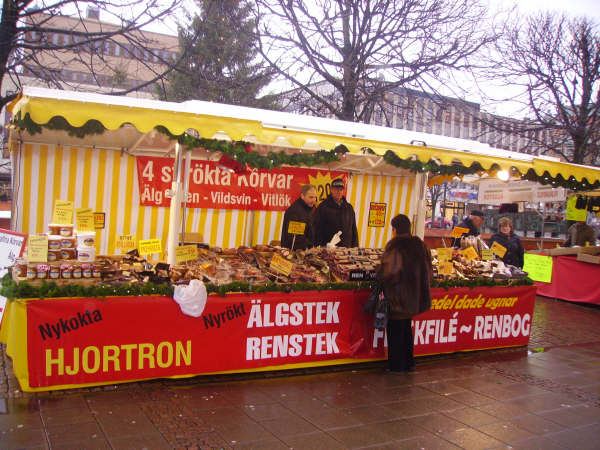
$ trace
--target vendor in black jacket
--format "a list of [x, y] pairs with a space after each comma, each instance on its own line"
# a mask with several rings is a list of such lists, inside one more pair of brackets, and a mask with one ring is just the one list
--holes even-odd
[[337, 245], [343, 247], [358, 247], [358, 235], [354, 210], [351, 204], [347, 202], [343, 194], [345, 186], [344, 181], [340, 178], [333, 180], [331, 187], [331, 194], [318, 206], [315, 216], [315, 234], [316, 236], [315, 245], [325, 246], [338, 231], [342, 231], [341, 240]]
[[508, 217], [503, 217], [499, 219], [498, 226], [499, 231], [492, 236], [489, 242], [490, 249], [495, 241], [496, 242], [506, 248], [506, 252], [501, 259], [505, 264], [509, 264], [517, 267], [522, 268], [524, 264], [524, 251], [519, 237], [514, 233], [511, 219]]
[[[484, 221], [484, 215], [482, 211], [477, 210], [473, 210], [468, 217], [459, 224], [457, 226], [461, 228], [467, 228], [470, 230], [461, 236], [463, 237], [470, 236], [479, 236], [480, 232], [479, 230]], [[460, 247], [461, 242], [461, 238], [455, 238], [453, 241], [453, 247]]]
[[[298, 249], [304, 250], [314, 246], [314, 232], [313, 223], [317, 193], [315, 186], [308, 184], [303, 186], [302, 185], [300, 197], [284, 212], [283, 224], [281, 234], [281, 247], [291, 248]], [[290, 221], [305, 223], [304, 234], [295, 235], [288, 232]]]

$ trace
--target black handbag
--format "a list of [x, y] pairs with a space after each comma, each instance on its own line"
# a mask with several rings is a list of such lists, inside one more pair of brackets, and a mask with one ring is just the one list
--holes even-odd
[[386, 329], [387, 327], [389, 312], [389, 304], [384, 294], [383, 290], [381, 290], [377, 298], [373, 324], [375, 329]]
[[378, 282], [370, 293], [364, 306], [363, 307], [363, 311], [368, 313], [372, 315], [375, 315], [376, 308], [379, 295], [381, 291], [381, 287]]

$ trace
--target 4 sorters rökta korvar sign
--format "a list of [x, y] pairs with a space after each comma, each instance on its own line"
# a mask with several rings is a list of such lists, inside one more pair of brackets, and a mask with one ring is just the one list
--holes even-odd
[[[186, 201], [187, 206], [193, 208], [204, 208], [285, 211], [299, 196], [302, 186], [308, 184], [316, 185], [318, 203], [329, 195], [331, 182], [336, 178], [342, 178], [347, 186], [347, 172], [294, 168], [288, 167], [268, 170], [249, 168], [242, 173], [236, 173], [230, 169], [212, 161], [193, 160], [190, 166], [188, 195]], [[164, 194], [170, 189], [173, 178], [173, 158], [136, 156], [140, 204], [144, 206], [170, 206], [170, 199]]]

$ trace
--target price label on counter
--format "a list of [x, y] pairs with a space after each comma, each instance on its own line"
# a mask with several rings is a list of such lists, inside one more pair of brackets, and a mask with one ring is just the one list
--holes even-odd
[[305, 231], [306, 226], [306, 222], [290, 221], [288, 227], [288, 233], [290, 234], [299, 235], [303, 235]]
[[270, 268], [276, 271], [285, 275], [285, 276], [289, 276], [293, 267], [293, 262], [289, 261], [275, 253], [270, 263]]
[[53, 214], [52, 219], [52, 223], [57, 224], [73, 224], [73, 201], [55, 200]]
[[117, 250], [121, 250], [125, 252], [131, 251], [137, 247], [136, 237], [132, 235], [118, 235], [114, 246]]
[[493, 260], [494, 258], [492, 250], [488, 249], [482, 249], [481, 254], [481, 259], [484, 260]]
[[527, 272], [529, 277], [533, 280], [542, 282], [551, 283], [552, 279], [553, 258], [551, 256], [547, 256], [535, 254], [525, 253], [524, 256], [524, 264], [523, 271]]
[[466, 259], [471, 261], [472, 260], [479, 258], [479, 256], [476, 250], [472, 247], [468, 247], [468, 248], [462, 250], [462, 253], [465, 257]]
[[437, 253], [439, 262], [440, 261], [451, 261], [452, 259], [453, 249], [451, 248], [438, 248], [436, 249]]
[[506, 253], [507, 249], [496, 241], [494, 241], [490, 249], [490, 250], [501, 258], [503, 258]]
[[459, 238], [464, 234], [469, 232], [469, 228], [459, 227], [454, 227], [451, 233], [451, 237], [458, 238]]
[[452, 275], [454, 271], [453, 264], [452, 262], [446, 261], [440, 261], [438, 264], [438, 274], [441, 275]]
[[175, 248], [175, 253], [176, 261], [178, 264], [192, 260], [198, 259], [198, 249], [196, 245], [185, 245], [181, 246]]
[[28, 241], [28, 247], [27, 258], [28, 262], [47, 262], [48, 252], [48, 235], [30, 235]]
[[140, 255], [145, 255], [158, 253], [162, 253], [162, 243], [161, 239], [157, 239], [140, 240], [138, 244], [138, 250]]
[[94, 216], [92, 210], [89, 208], [77, 208], [76, 213], [76, 223], [77, 231], [95, 231]]

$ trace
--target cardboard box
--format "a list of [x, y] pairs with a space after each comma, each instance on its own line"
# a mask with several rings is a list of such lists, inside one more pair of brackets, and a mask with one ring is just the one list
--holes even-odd
[[600, 247], [598, 246], [590, 246], [588, 247], [580, 247], [579, 249], [579, 253], [582, 254], [582, 253], [592, 255], [596, 255], [600, 254]]
[[578, 261], [581, 261], [596, 264], [600, 264], [600, 255], [592, 255], [585, 253], [580, 253], [577, 258]]
[[577, 255], [579, 252], [579, 248], [563, 247], [558, 247], [549, 250], [549, 256], [570, 255]]

